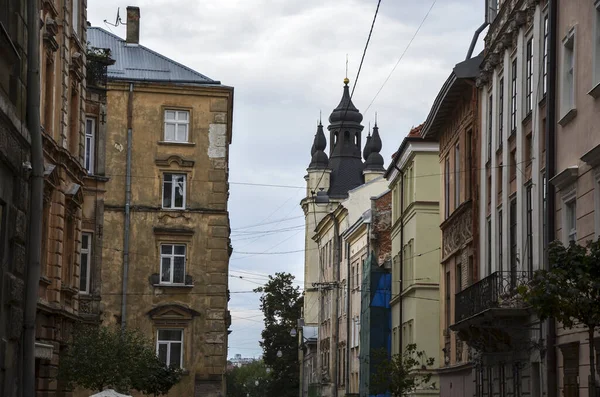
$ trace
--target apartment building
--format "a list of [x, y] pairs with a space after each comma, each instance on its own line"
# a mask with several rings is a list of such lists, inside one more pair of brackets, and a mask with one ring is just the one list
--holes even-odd
[[103, 324], [115, 324], [139, 330], [155, 343], [157, 355], [167, 364], [182, 367], [186, 374], [168, 395], [187, 395], [218, 396], [225, 394], [224, 376], [227, 364], [228, 329], [231, 321], [228, 309], [228, 266], [231, 249], [229, 238], [228, 190], [229, 150], [232, 134], [233, 88], [224, 85], [147, 48], [140, 44], [140, 8], [127, 7], [127, 36], [125, 40], [100, 28], [88, 28], [88, 39], [93, 48], [109, 49], [115, 63], [108, 66], [107, 99], [104, 172], [110, 181], [106, 183], [101, 273], [94, 270], [90, 274], [100, 276]]

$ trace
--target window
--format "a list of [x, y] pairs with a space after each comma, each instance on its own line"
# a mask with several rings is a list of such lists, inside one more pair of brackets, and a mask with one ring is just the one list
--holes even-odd
[[183, 364], [183, 330], [179, 329], [159, 329], [157, 337], [157, 355], [161, 361], [166, 365], [175, 367], [182, 368]]
[[471, 254], [468, 258], [468, 266], [467, 283], [468, 287], [474, 283], [475, 276], [474, 271], [475, 271], [474, 266], [474, 259], [472, 255]]
[[182, 174], [164, 174], [163, 187], [163, 202], [162, 207], [166, 209], [185, 209], [186, 182], [186, 175]]
[[164, 244], [166, 245], [161, 245], [161, 267], [160, 284], [184, 284], [185, 282], [186, 245]]
[[165, 110], [164, 117], [164, 140], [168, 142], [179, 142], [184, 143], [188, 142], [189, 136], [189, 111], [175, 110]]
[[543, 50], [542, 67], [543, 79], [542, 86], [543, 90], [543, 95], [546, 95], [547, 92], [548, 80], [547, 74], [548, 70], [548, 15], [544, 15], [543, 26], [544, 31]]
[[446, 158], [445, 161], [444, 184], [444, 192], [445, 218], [448, 218], [450, 214], [450, 168], [449, 164], [450, 164], [449, 158]]
[[446, 272], [445, 293], [445, 311], [446, 329], [450, 328], [451, 322], [451, 279], [450, 272]]
[[504, 125], [503, 121], [504, 115], [504, 79], [502, 76], [499, 81], [498, 100], [498, 106], [499, 110], [498, 115], [498, 126], [497, 145], [497, 149], [501, 149], [503, 142], [503, 129]]
[[454, 166], [455, 168], [454, 172], [455, 176], [454, 197], [455, 203], [454, 207], [457, 208], [460, 204], [461, 200], [460, 199], [460, 162], [460, 148], [458, 144], [455, 147], [455, 154], [454, 158], [455, 162]]
[[571, 31], [563, 41], [563, 74], [562, 79], [563, 83], [562, 88], [562, 115], [563, 117], [571, 110], [575, 108], [575, 82], [574, 78], [575, 58], [575, 39], [574, 30]]
[[526, 216], [527, 244], [526, 248], [527, 258], [527, 263], [529, 274], [532, 275], [533, 273], [533, 209], [532, 184], [528, 184], [526, 188]]
[[73, 32], [78, 35], [79, 33], [79, 15], [80, 11], [79, 6], [79, 1], [81, 0], [72, 0], [72, 24]]
[[472, 130], [468, 130], [466, 136], [466, 145], [465, 154], [467, 163], [465, 173], [465, 179], [466, 181], [465, 186], [466, 194], [467, 198], [472, 198], [471, 186], [472, 184], [471, 176], [473, 166], [472, 165], [472, 152], [471, 154], [472, 148]]
[[593, 74], [593, 85], [594, 87], [600, 84], [600, 1], [595, 0], [594, 21], [594, 34], [593, 39], [594, 43]]
[[517, 201], [514, 197], [510, 202], [510, 213], [509, 211], [510, 223], [509, 235], [510, 243], [510, 260], [511, 282], [511, 286], [515, 288], [516, 279], [516, 275], [518, 263], [517, 242]]
[[499, 209], [498, 212], [498, 240], [496, 244], [498, 253], [498, 263], [497, 270], [502, 271], [503, 271], [503, 213], [502, 209]]
[[91, 261], [92, 243], [92, 235], [89, 233], [82, 233], [81, 238], [80, 269], [80, 293], [85, 294], [90, 294], [90, 282], [91, 272], [90, 265]]
[[532, 137], [532, 133], [529, 133], [525, 138], [525, 162], [527, 166], [531, 165], [531, 163], [533, 159], [533, 150]]
[[[548, 242], [547, 233], [547, 180], [545, 171], [542, 171], [542, 178], [541, 176], [542, 184], [542, 234], [543, 238], [541, 246], [545, 247], [547, 240]], [[545, 255], [547, 250], [544, 250], [544, 261], [547, 257]]]
[[493, 116], [493, 95], [490, 95], [488, 101], [488, 105], [487, 136], [487, 161], [491, 161], [492, 144], [491, 142], [492, 138], [493, 124], [492, 126]]
[[516, 149], [510, 152], [510, 169], [509, 171], [510, 173], [509, 181], [511, 182], [516, 179], [517, 166], [516, 159]]
[[565, 213], [566, 211], [565, 218], [565, 230], [568, 242], [574, 241], [575, 243], [577, 240], [577, 230], [576, 226], [577, 222], [576, 207], [576, 200], [574, 199], [565, 203]]
[[516, 58], [512, 60], [511, 73], [511, 122], [510, 126], [511, 130], [511, 134], [516, 133], [517, 119], [517, 60]]
[[84, 166], [89, 175], [94, 173], [95, 149], [95, 119], [91, 118], [86, 118], [85, 133]]
[[525, 69], [526, 77], [526, 96], [525, 100], [526, 104], [526, 113], [527, 115], [532, 111], [533, 107], [533, 38], [529, 38], [526, 45], [526, 71]]
[[463, 264], [459, 263], [456, 266], [456, 276], [455, 274], [456, 280], [456, 289], [455, 293], [461, 292], [463, 288], [462, 281], [462, 273], [463, 273], [462, 269], [462, 265]]
[[487, 266], [488, 274], [489, 276], [492, 272], [492, 232], [491, 219], [489, 216], [487, 219], [486, 233], [487, 235], [487, 245], [486, 249], [487, 253]]

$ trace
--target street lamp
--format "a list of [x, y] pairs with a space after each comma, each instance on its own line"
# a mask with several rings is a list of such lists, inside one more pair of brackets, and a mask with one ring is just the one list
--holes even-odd
[[292, 328], [290, 332], [291, 337], [295, 338], [297, 335], [297, 330], [294, 328]]
[[278, 350], [276, 354], [278, 358], [281, 358], [283, 355], [281, 351], [282, 350]]

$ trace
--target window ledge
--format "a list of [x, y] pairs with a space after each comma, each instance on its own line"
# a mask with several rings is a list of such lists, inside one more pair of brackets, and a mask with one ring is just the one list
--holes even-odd
[[531, 121], [532, 117], [532, 110], [529, 110], [527, 114], [522, 121], [523, 126], [524, 125]]
[[600, 82], [597, 82], [593, 88], [588, 92], [588, 96], [589, 95], [596, 99], [600, 97]]
[[153, 287], [158, 288], [181, 288], [190, 289], [194, 287], [194, 285], [192, 284], [162, 284], [158, 283], [160, 284], [153, 284]]
[[44, 276], [41, 276], [40, 279], [40, 283], [47, 285], [51, 285], [52, 283], [50, 279]]
[[558, 122], [563, 128], [565, 126], [575, 118], [577, 114], [577, 110], [576, 108], [572, 108], [566, 112]]
[[196, 146], [196, 143], [192, 142], [184, 142], [164, 141], [157, 141], [158, 145], [173, 146]]

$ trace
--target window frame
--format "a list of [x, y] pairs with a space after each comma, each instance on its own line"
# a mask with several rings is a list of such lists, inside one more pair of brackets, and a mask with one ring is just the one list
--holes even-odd
[[[186, 210], [187, 183], [187, 174], [183, 173], [169, 172], [163, 172], [162, 190], [161, 201], [162, 209], [171, 210]], [[183, 177], [183, 191], [182, 195], [183, 197], [182, 206], [175, 206], [175, 192], [174, 185], [175, 181], [173, 179], [176, 177]], [[165, 206], [165, 187], [166, 183], [171, 183], [171, 198], [170, 196], [171, 203], [170, 207]], [[165, 177], [169, 174], [172, 178], [171, 181], [167, 182]]]
[[[171, 362], [171, 345], [177, 343], [181, 343], [181, 353], [179, 359], [180, 359], [179, 368], [183, 369], [184, 343], [184, 328], [158, 328], [156, 335], [156, 355], [160, 358], [159, 353], [159, 349], [161, 344], [167, 344], [167, 362], [165, 365], [169, 365], [167, 363]], [[178, 331], [181, 333], [181, 337], [179, 341], [161, 340], [160, 337], [160, 331]]]
[[78, 37], [79, 37], [80, 13], [80, 3], [79, 5], [80, 0], [72, 0], [71, 20], [73, 33]]
[[[80, 262], [80, 274], [79, 293], [83, 295], [87, 295], [91, 294], [91, 261], [93, 253], [93, 234], [89, 232], [83, 231], [81, 234]], [[81, 289], [81, 277], [83, 273], [84, 267], [86, 270], [86, 282], [85, 289]], [[88, 247], [84, 249], [84, 237], [87, 237], [88, 243]], [[83, 256], [85, 253], [87, 256], [87, 260], [85, 264], [84, 263]]]
[[593, 56], [592, 90], [590, 91], [590, 95], [596, 97], [600, 96], [600, 0], [595, 0], [594, 4], [593, 43], [594, 48], [592, 56]]
[[501, 206], [497, 211], [498, 231], [498, 262], [497, 271], [503, 271], [504, 268], [503, 263], [503, 235], [503, 210]]
[[[159, 254], [160, 258], [159, 265], [159, 285], [185, 285], [186, 272], [187, 264], [187, 245], [180, 243], [161, 243], [159, 249]], [[174, 281], [175, 277], [175, 258], [183, 258], [183, 278], [181, 282]], [[163, 281], [163, 259], [168, 259], [166, 258], [170, 259], [169, 268], [169, 281]], [[184, 247], [184, 254], [175, 254], [175, 247]], [[171, 253], [167, 254], [163, 253], [162, 247], [171, 246]]]
[[[186, 143], [190, 143], [190, 124], [191, 114], [190, 110], [186, 109], [165, 108], [163, 112], [163, 142], [176, 143], [184, 144]], [[186, 127], [185, 136], [185, 140], [178, 140], [178, 128], [180, 125]], [[174, 139], [167, 139], [167, 125], [174, 125], [174, 129], [173, 131], [174, 135]], [[186, 120], [179, 120], [179, 113], [188, 115]], [[167, 118], [167, 112], [174, 112], [174, 118], [172, 119]]]
[[487, 129], [487, 162], [491, 162], [492, 147], [493, 125], [493, 94], [489, 94], [488, 99], [488, 113], [487, 124], [488, 122]]
[[549, 32], [548, 28], [549, 24], [548, 14], [544, 14], [542, 25], [543, 29], [543, 39], [542, 44], [543, 48], [542, 65], [542, 96], [545, 97], [547, 93], [548, 81], [548, 36]]
[[[96, 118], [92, 117], [86, 117], [85, 124], [84, 154], [84, 167], [88, 172], [89, 175], [93, 175], [95, 171], [95, 151], [96, 147], [95, 143], [96, 137]], [[91, 121], [91, 127], [88, 131], [88, 125]], [[89, 143], [89, 158], [88, 155], [88, 141]]]
[[575, 116], [576, 102], [576, 58], [577, 54], [576, 49], [576, 28], [574, 25], [569, 31], [562, 41], [562, 54], [561, 77], [560, 117], [559, 124], [564, 125], [570, 121]]
[[498, 127], [497, 146], [497, 150], [501, 149], [503, 145], [503, 130], [504, 125], [503, 121], [504, 113], [504, 76], [499, 77], [498, 92]]
[[577, 199], [574, 195], [563, 200], [565, 214], [564, 218], [565, 222], [564, 232], [565, 238], [566, 243], [568, 244], [572, 241], [577, 242]]
[[525, 55], [526, 59], [525, 66], [525, 88], [526, 92], [525, 99], [525, 117], [529, 116], [533, 109], [533, 44], [533, 35], [527, 39], [525, 49]]
[[511, 117], [510, 128], [510, 135], [515, 134], [517, 129], [517, 97], [518, 93], [517, 76], [518, 69], [517, 64], [518, 58], [514, 57], [511, 62], [511, 102], [510, 113]]
[[487, 257], [487, 276], [491, 275], [492, 271], [492, 223], [491, 218], [489, 215], [486, 220], [486, 235], [487, 245], [486, 249]]
[[527, 253], [527, 265], [528, 271], [530, 276], [533, 275], [533, 184], [529, 183], [526, 187], [525, 201], [526, 207], [526, 233], [527, 243], [526, 247]]
[[460, 193], [460, 145], [458, 142], [455, 146], [454, 155], [455, 160], [454, 169], [455, 180], [454, 183], [454, 200], [455, 202], [454, 209], [456, 209], [460, 206], [461, 202]]
[[448, 219], [450, 215], [450, 160], [448, 156], [445, 158], [444, 183], [444, 198], [445, 210], [444, 208], [445, 215], [445, 219]]

